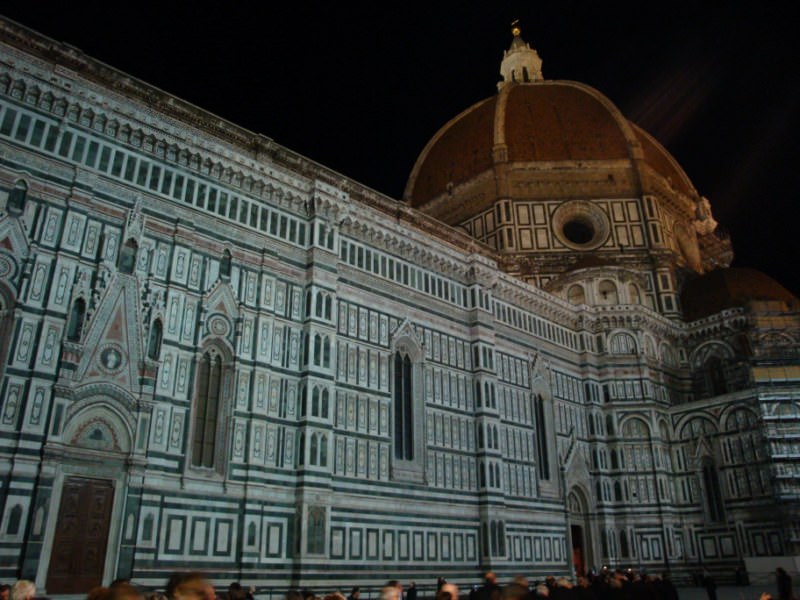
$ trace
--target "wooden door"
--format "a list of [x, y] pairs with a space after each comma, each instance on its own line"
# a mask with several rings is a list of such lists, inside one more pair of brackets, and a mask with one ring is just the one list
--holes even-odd
[[110, 481], [70, 477], [64, 482], [46, 584], [48, 594], [59, 594], [85, 593], [102, 583], [114, 489]]

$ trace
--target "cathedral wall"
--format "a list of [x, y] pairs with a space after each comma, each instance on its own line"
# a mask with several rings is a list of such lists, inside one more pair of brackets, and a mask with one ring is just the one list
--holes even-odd
[[[105, 583], [119, 576], [158, 587], [174, 569], [198, 568], [255, 584], [340, 586], [417, 578], [433, 569], [456, 581], [473, 581], [489, 567], [502, 575], [568, 573], [574, 524], [582, 529], [591, 564], [686, 564], [716, 548], [720, 565], [742, 555], [741, 538], [756, 552], [762, 540], [743, 523], [762, 501], [727, 491], [725, 510], [738, 525], [732, 554], [719, 518], [707, 527], [698, 448], [719, 460], [721, 481], [738, 490], [754, 476], [733, 446], [747, 436], [736, 428], [704, 446], [684, 431], [693, 399], [683, 325], [656, 313], [624, 286], [612, 302], [574, 302], [535, 288], [499, 271], [495, 260], [430, 232], [386, 209], [391, 199], [372, 197], [347, 179], [331, 185], [330, 173], [278, 147], [262, 154], [232, 141], [235, 132], [199, 113], [188, 123], [118, 93], [109, 85], [6, 48], [13, 61], [0, 74], [0, 357], [5, 356], [0, 393], [0, 574], [30, 576], [41, 587], [63, 592], [58, 574], [69, 567], [68, 534], [88, 496], [104, 509], [91, 517], [108, 533], [89, 543]], [[609, 245], [643, 244], [644, 224], [636, 201], [601, 202], [608, 223]], [[501, 208], [503, 220], [555, 246], [549, 226], [556, 205], [520, 203]], [[592, 297], [609, 274], [593, 273]]]

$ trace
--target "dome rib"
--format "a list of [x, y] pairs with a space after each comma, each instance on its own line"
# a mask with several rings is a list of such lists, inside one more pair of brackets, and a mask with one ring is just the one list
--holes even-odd
[[[492, 104], [496, 97], [491, 97], [474, 104], [451, 119], [442, 127], [437, 132], [426, 145], [415, 163], [405, 189], [404, 199], [413, 206], [417, 206], [421, 203], [414, 200], [415, 190], [419, 196], [420, 185], [425, 188], [434, 187], [440, 190], [435, 194], [425, 198], [425, 201], [429, 201], [446, 190], [448, 182], [455, 184], [459, 182], [444, 178], [446, 174], [442, 170], [430, 172], [424, 171], [433, 150], [441, 150], [439, 144], [446, 135], [451, 134], [455, 128], [466, 120], [476, 116], [485, 118], [484, 114], [474, 115], [486, 110], [487, 106]], [[486, 146], [486, 168], [491, 168], [491, 146]], [[455, 160], [454, 165], [463, 169], [467, 166], [467, 162]], [[436, 184], [436, 179], [440, 180], [438, 188]], [[473, 176], [477, 173], [465, 177]], [[491, 144], [491, 136], [489, 140]]]
[[[676, 190], [691, 197], [697, 197], [693, 186], [678, 164], [658, 142], [626, 118], [610, 100], [596, 89], [578, 82], [557, 80], [532, 83], [510, 83], [502, 87], [498, 94], [473, 105], [446, 123], [428, 142], [414, 165], [403, 198], [414, 207], [422, 207], [432, 202], [439, 206], [456, 187], [473, 180], [500, 164], [541, 164], [546, 168], [563, 166], [578, 169], [582, 163], [625, 160], [630, 164], [626, 194], [640, 195], [649, 170], [672, 182]], [[496, 172], [495, 177], [504, 177], [504, 173]]]

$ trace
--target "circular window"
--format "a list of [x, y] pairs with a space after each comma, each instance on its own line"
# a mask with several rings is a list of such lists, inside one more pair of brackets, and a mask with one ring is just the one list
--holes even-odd
[[582, 245], [590, 243], [594, 236], [594, 229], [589, 221], [581, 218], [576, 218], [567, 222], [563, 227], [563, 232], [566, 238], [573, 243]]
[[553, 213], [552, 222], [553, 231], [556, 237], [564, 246], [577, 250], [590, 250], [600, 247], [608, 238], [610, 231], [610, 224], [606, 213], [598, 206], [591, 202], [579, 200], [566, 202], [557, 208]]

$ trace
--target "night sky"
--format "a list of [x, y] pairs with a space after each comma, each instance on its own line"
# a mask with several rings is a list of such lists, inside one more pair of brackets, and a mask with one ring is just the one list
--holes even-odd
[[0, 13], [48, 36], [80, 48], [89, 55], [253, 131], [393, 197], [401, 199], [408, 173], [429, 138], [448, 120], [472, 104], [495, 93], [503, 50], [510, 44], [510, 21], [519, 18], [523, 37], [541, 54], [545, 79], [577, 80], [601, 90], [632, 120], [659, 139], [683, 167], [701, 195], [708, 197], [715, 217], [732, 236], [737, 265], [759, 268], [800, 296], [796, 210], [800, 123], [800, 27], [787, 11], [769, 2], [731, 2], [723, 9], [687, 2], [499, 2], [329, 2], [325, 3], [277, 2], [220, 2], [212, 12], [195, 3], [48, 2], [3, 2]]

